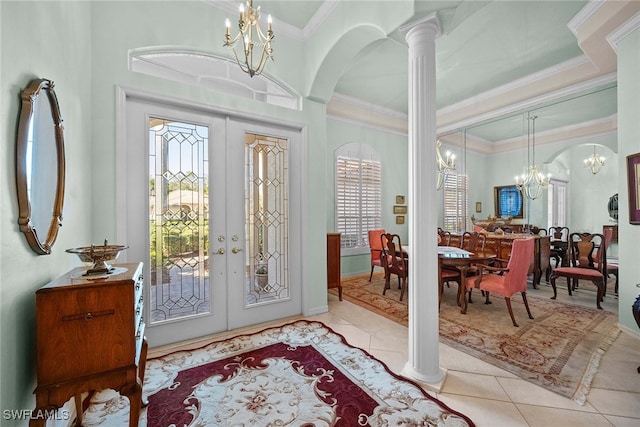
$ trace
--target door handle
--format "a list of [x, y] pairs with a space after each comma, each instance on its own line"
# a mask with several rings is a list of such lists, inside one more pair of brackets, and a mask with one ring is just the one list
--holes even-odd
[[225, 251], [222, 247], [218, 249], [217, 252], [214, 253], [214, 255], [224, 255]]
[[243, 250], [241, 248], [233, 247], [232, 250], [233, 253], [235, 254]]

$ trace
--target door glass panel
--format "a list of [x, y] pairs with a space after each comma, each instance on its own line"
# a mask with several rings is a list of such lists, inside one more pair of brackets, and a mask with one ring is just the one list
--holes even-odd
[[285, 299], [290, 297], [288, 262], [288, 223], [289, 201], [287, 177], [288, 173], [288, 140], [251, 134], [245, 134], [245, 167], [246, 175], [245, 206], [247, 214], [246, 235], [247, 258], [246, 263], [246, 306]]
[[149, 205], [151, 293], [150, 310], [151, 324], [210, 312], [209, 295], [208, 249], [209, 245], [208, 229], [208, 127], [156, 118], [149, 118]]

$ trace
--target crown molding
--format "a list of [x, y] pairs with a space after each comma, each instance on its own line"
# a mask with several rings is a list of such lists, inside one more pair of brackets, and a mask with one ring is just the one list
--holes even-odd
[[[576, 94], [585, 91], [603, 86], [617, 81], [617, 73], [610, 73], [587, 81], [581, 82], [553, 91], [529, 98], [522, 101], [513, 103], [506, 106], [461, 120], [444, 125], [438, 128], [438, 133], [447, 133], [455, 131], [457, 129], [470, 127], [485, 122], [497, 119], [501, 117], [515, 114], [526, 111], [541, 105], [551, 103], [562, 98]], [[487, 92], [471, 98], [464, 101], [464, 107], [468, 108], [474, 105], [481, 105], [486, 100], [485, 96]], [[438, 110], [437, 116], [441, 116], [444, 113], [453, 111], [448, 107]]]
[[592, 16], [596, 14], [601, 7], [606, 3], [606, 0], [590, 0], [567, 24], [567, 26], [572, 33], [578, 38], [578, 29], [588, 21]]
[[620, 42], [630, 34], [639, 28], [640, 28], [640, 12], [638, 12], [628, 20], [622, 25], [612, 32], [606, 37], [607, 42], [608, 42], [617, 54], [618, 51], [617, 47]]
[[339, 4], [342, 0], [325, 0], [320, 7], [308, 22], [305, 26], [302, 31], [302, 36], [305, 41], [309, 39], [318, 29], [322, 24], [331, 14]]

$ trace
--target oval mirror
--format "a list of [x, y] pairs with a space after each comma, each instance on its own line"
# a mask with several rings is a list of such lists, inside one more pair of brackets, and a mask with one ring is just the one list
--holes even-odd
[[42, 255], [50, 254], [61, 224], [64, 194], [65, 164], [63, 127], [57, 98], [52, 81], [45, 79], [34, 79], [21, 93], [21, 106], [17, 134], [16, 157], [16, 179], [19, 214], [18, 223], [30, 246], [35, 252]]

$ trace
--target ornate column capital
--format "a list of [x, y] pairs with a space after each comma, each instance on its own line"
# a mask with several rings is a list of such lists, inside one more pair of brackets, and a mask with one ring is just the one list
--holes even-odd
[[405, 38], [410, 44], [413, 37], [426, 33], [427, 34], [432, 34], [433, 40], [441, 36], [442, 32], [440, 21], [436, 12], [434, 12], [426, 16], [405, 24], [399, 28], [400, 32], [405, 33]]

